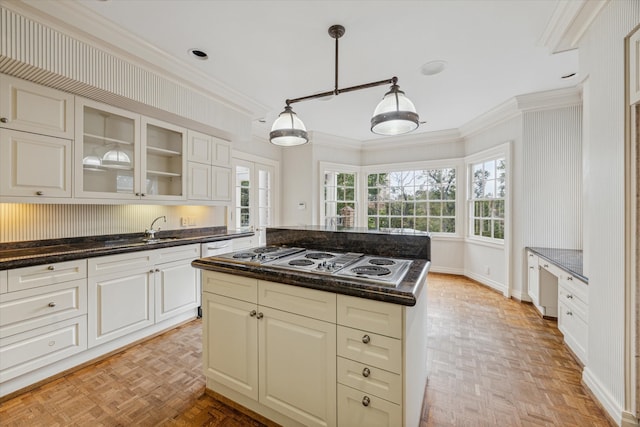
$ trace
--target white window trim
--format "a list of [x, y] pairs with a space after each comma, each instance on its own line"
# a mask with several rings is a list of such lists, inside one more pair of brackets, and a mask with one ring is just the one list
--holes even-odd
[[[465, 181], [464, 223], [465, 240], [474, 243], [497, 248], [510, 247], [511, 235], [511, 203], [512, 173], [511, 142], [506, 142], [490, 149], [479, 152], [469, 156], [465, 157], [464, 174]], [[471, 165], [490, 160], [494, 160], [503, 157], [506, 163], [505, 178], [505, 188], [504, 239], [498, 239], [472, 235], [470, 227], [471, 221], [470, 222], [471, 188]]]
[[[464, 188], [460, 187], [461, 178], [464, 178], [463, 184], [466, 183], [466, 174], [463, 172], [466, 166], [463, 158], [449, 158], [441, 160], [431, 160], [416, 162], [411, 162], [395, 163], [375, 165], [369, 165], [361, 167], [362, 177], [360, 194], [366, 195], [368, 186], [367, 177], [369, 173], [382, 173], [426, 169], [434, 169], [453, 168], [456, 172], [456, 213], [455, 218], [456, 232], [452, 233], [430, 232], [431, 237], [435, 239], [455, 239], [457, 240], [465, 238], [465, 223], [466, 213], [464, 204], [466, 195]], [[367, 208], [368, 203], [361, 202], [361, 218], [366, 228]]]
[[359, 166], [322, 161], [320, 161], [318, 171], [319, 176], [318, 180], [319, 186], [319, 193], [320, 202], [318, 208], [318, 212], [319, 224], [325, 224], [325, 212], [324, 179], [325, 171], [344, 173], [356, 173], [355, 189], [356, 221], [354, 227], [363, 227], [363, 223], [364, 219], [362, 215], [362, 211], [363, 201], [361, 200], [362, 192], [362, 168]]

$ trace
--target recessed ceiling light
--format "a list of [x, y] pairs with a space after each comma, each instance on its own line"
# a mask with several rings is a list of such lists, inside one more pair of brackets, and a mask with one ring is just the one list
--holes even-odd
[[201, 60], [206, 60], [209, 58], [207, 53], [200, 49], [198, 49], [192, 48], [194, 49], [189, 49], [189, 54], [195, 58]]
[[577, 75], [576, 74], [574, 71], [573, 73], [569, 73], [565, 75], [561, 76], [561, 79], [569, 79]]
[[447, 62], [443, 60], [433, 60], [435, 61], [430, 61], [424, 64], [420, 68], [420, 72], [424, 75], [428, 76], [437, 74], [441, 72], [446, 68]]

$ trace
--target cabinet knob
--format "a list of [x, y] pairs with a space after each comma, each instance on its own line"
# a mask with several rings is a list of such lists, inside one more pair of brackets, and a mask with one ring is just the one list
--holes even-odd
[[567, 294], [566, 297], [568, 299], [573, 299], [573, 295], [571, 294]]
[[155, 272], [160, 272], [160, 270], [161, 269], [157, 268], [156, 267]]
[[253, 310], [249, 313], [250, 317], [255, 317], [257, 313], [257, 311], [255, 310]]
[[55, 302], [51, 302], [47, 305], [52, 308], [56, 306], [56, 303]]
[[152, 270], [149, 270], [149, 273], [154, 273], [154, 269], [150, 269]]
[[570, 311], [568, 311], [567, 310], [566, 315], [572, 316], [574, 314]]
[[10, 121], [5, 117], [1, 117], [0, 120], [1, 123], [7, 123]]
[[48, 344], [50, 347], [55, 346], [56, 342], [55, 340], [51, 340], [53, 341], [49, 341]]
[[362, 372], [362, 375], [365, 377], [369, 377], [370, 373], [370, 372], [369, 368], [365, 367]]
[[548, 264], [544, 264], [544, 268], [548, 268], [550, 266]]
[[147, 195], [144, 193], [139, 194], [143, 197], [144, 197]]
[[51, 265], [47, 267], [48, 270], [53, 271], [55, 270], [55, 266]]
[[533, 269], [534, 269], [534, 266], [531, 266], [528, 268]]
[[366, 407], [369, 406], [370, 402], [370, 398], [368, 396], [364, 396], [362, 400], [363, 407], [364, 406]]
[[136, 192], [135, 195], [135, 196], [139, 196], [137, 197], [141, 196], [141, 193]]
[[258, 312], [260, 313], [257, 313], [257, 319], [262, 319], [264, 316], [262, 312]]
[[36, 195], [40, 196], [44, 195], [44, 192], [42, 191], [38, 191], [37, 190]]
[[366, 344], [368, 344], [369, 343], [371, 339], [370, 340], [370, 336], [365, 334], [362, 338], [362, 342]]

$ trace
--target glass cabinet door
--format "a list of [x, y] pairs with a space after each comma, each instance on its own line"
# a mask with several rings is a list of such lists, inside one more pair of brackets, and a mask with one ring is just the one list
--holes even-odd
[[136, 167], [139, 155], [139, 116], [123, 110], [85, 100], [77, 102], [77, 110], [76, 117], [78, 133], [76, 137], [76, 165], [80, 165], [76, 170], [76, 197], [118, 198], [124, 199], [140, 197], [139, 180], [136, 175]]
[[150, 119], [144, 118], [142, 139], [145, 144], [144, 155], [142, 160], [143, 182], [144, 189], [143, 194], [145, 198], [176, 200], [186, 199], [186, 180], [185, 176], [186, 166], [186, 130], [176, 126]]

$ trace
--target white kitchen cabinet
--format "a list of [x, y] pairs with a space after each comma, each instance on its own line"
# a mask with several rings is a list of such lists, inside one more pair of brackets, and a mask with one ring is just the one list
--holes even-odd
[[426, 381], [426, 284], [422, 289], [415, 307], [409, 307], [294, 286], [203, 270], [204, 365], [207, 387], [283, 425], [337, 425], [341, 427], [370, 426], [408, 427], [419, 424]]
[[[302, 424], [310, 426], [336, 426], [336, 366], [335, 361], [336, 329], [335, 322], [328, 322], [294, 313], [301, 312], [316, 313], [335, 312], [335, 295], [308, 289], [298, 288], [220, 273], [203, 271], [204, 309], [204, 371], [210, 385], [216, 383], [243, 395], [250, 399], [241, 403], [253, 410], [266, 407]], [[289, 304], [287, 311], [279, 309], [283, 304]], [[294, 291], [287, 293], [288, 287]]]
[[141, 194], [140, 167], [140, 115], [125, 110], [78, 97], [76, 101], [75, 167], [75, 197], [86, 198], [129, 200], [139, 199]]
[[74, 131], [73, 113], [74, 103], [74, 96], [67, 93], [3, 74], [0, 74], [0, 128], [4, 128], [33, 133], [72, 140]]
[[155, 274], [154, 278], [156, 299], [155, 304], [155, 321], [159, 322], [175, 316], [176, 315], [197, 308], [200, 304], [200, 272], [191, 266], [191, 262], [195, 257], [182, 260], [159, 264], [154, 267]]
[[588, 295], [588, 285], [572, 276], [564, 272], [559, 278], [558, 295], [558, 301], [559, 305], [558, 314], [558, 328], [563, 334], [565, 342], [579, 360], [586, 365], [588, 353], [588, 306], [589, 302]]
[[528, 294], [532, 301], [535, 306], [539, 308], [539, 266], [538, 264], [539, 260], [538, 256], [531, 252], [527, 250], [528, 286]]
[[188, 139], [188, 199], [192, 200], [213, 201], [231, 201], [232, 171], [230, 167], [230, 147], [229, 143], [212, 136], [189, 130]]
[[186, 129], [164, 122], [142, 116], [141, 131], [141, 138], [143, 145], [141, 157], [141, 180], [142, 184], [141, 197], [152, 200], [186, 200], [186, 183], [187, 165], [185, 153], [187, 148]]
[[0, 294], [2, 294], [8, 292], [8, 272], [6, 271], [0, 271]]
[[558, 287], [558, 281], [557, 276], [561, 271], [559, 268], [548, 261], [527, 250], [528, 290], [529, 295], [536, 309], [540, 312], [543, 317], [553, 318], [557, 318], [558, 314], [558, 301], [557, 297]]
[[86, 261], [78, 260], [9, 270], [3, 275], [6, 280], [5, 292], [0, 295], [0, 392], [4, 395], [2, 383], [29, 373], [55, 362], [81, 352], [87, 348], [87, 280]]
[[44, 199], [49, 198], [70, 198], [72, 194], [71, 172], [72, 168], [72, 144], [71, 140], [6, 129], [0, 129], [0, 196], [13, 197], [27, 197]]

